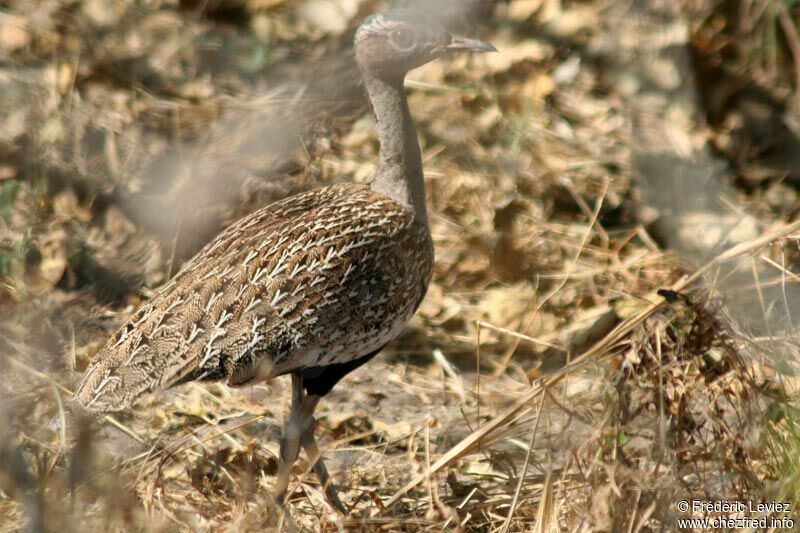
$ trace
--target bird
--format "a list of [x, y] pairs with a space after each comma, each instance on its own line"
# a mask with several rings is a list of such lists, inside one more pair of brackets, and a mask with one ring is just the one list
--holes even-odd
[[376, 119], [380, 146], [378, 168], [366, 184], [340, 183], [294, 195], [259, 209], [233, 223], [192, 257], [153, 297], [142, 305], [110, 338], [88, 366], [69, 404], [71, 413], [96, 418], [128, 409], [139, 397], [190, 381], [220, 381], [232, 386], [267, 381], [286, 374], [291, 375], [291, 403], [280, 444], [279, 463], [273, 494], [280, 505], [285, 505], [292, 467], [303, 447], [330, 505], [341, 513], [347, 513], [322, 459], [315, 435], [315, 409], [322, 398], [346, 375], [368, 361], [401, 332], [424, 298], [433, 274], [434, 250], [428, 219], [421, 156], [417, 134], [405, 95], [404, 80], [408, 71], [455, 51], [491, 52], [497, 50], [486, 42], [455, 35], [428, 16], [415, 11], [397, 10], [369, 15], [357, 29], [354, 39], [355, 58]]

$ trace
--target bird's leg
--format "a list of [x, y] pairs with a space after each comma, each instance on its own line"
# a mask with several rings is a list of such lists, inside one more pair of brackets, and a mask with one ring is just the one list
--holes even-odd
[[305, 397], [300, 413], [302, 432], [300, 441], [302, 446], [306, 451], [309, 461], [313, 462], [313, 469], [319, 480], [326, 496], [330, 504], [341, 514], [347, 514], [346, 509], [339, 498], [336, 486], [331, 480], [327, 469], [322, 458], [314, 433], [315, 429], [316, 421], [313, 415], [315, 409], [321, 398], [320, 396], [310, 394]]
[[291, 469], [299, 454], [300, 445], [306, 450], [309, 460], [313, 462], [313, 470], [319, 479], [329, 503], [340, 513], [346, 514], [346, 509], [339, 498], [335, 484], [330, 480], [330, 476], [322, 458], [314, 433], [316, 423], [314, 412], [322, 396], [305, 394], [301, 376], [297, 374], [292, 374], [292, 400], [290, 412], [285, 424], [284, 433], [281, 441], [278, 474], [274, 490], [275, 497], [279, 505], [283, 505], [288, 487]]
[[278, 474], [274, 490], [274, 494], [278, 504], [282, 506], [285, 499], [292, 467], [299, 454], [301, 437], [303, 432], [302, 417], [302, 409], [306, 400], [302, 384], [302, 377], [294, 372], [291, 376], [292, 380], [292, 400], [290, 413], [285, 422], [284, 433], [281, 440]]

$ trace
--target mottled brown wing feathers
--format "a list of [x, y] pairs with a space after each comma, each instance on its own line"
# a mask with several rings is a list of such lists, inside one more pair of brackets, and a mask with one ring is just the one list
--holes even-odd
[[112, 337], [89, 368], [75, 395], [76, 403], [90, 412], [99, 413], [122, 410], [143, 394], [191, 379], [225, 379], [231, 384], [241, 384], [255, 378], [265, 379], [308, 365], [321, 365], [345, 362], [376, 350], [397, 335], [419, 305], [431, 276], [434, 250], [427, 229], [409, 210], [363, 185], [343, 184], [312, 191], [272, 204], [238, 221], [200, 251], [152, 300], [143, 306]]

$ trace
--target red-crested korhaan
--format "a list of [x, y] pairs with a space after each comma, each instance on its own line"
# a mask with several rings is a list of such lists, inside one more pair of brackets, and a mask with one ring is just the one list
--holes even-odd
[[453, 51], [495, 51], [488, 43], [456, 36], [428, 17], [411, 11], [392, 11], [367, 17], [355, 34], [355, 55], [377, 122], [380, 144], [380, 163], [369, 184], [337, 184], [293, 196], [258, 210], [234, 223], [185, 264], [178, 274], [116, 331], [87, 369], [71, 403], [72, 410], [94, 417], [124, 410], [143, 395], [192, 380], [219, 380], [234, 386], [291, 374], [293, 397], [282, 440], [275, 496], [283, 504], [293, 464], [304, 447], [330, 503], [339, 511], [345, 511], [320, 455], [315, 438], [314, 408], [343, 376], [367, 362], [400, 332], [422, 302], [432, 275], [434, 251], [428, 222], [420, 148], [404, 90], [405, 73]]

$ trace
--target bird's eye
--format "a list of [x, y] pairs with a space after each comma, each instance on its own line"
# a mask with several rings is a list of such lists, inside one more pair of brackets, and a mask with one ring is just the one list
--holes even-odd
[[393, 43], [399, 47], [404, 49], [409, 48], [413, 45], [413, 37], [412, 33], [408, 30], [404, 29], [396, 29], [392, 34], [392, 39]]

